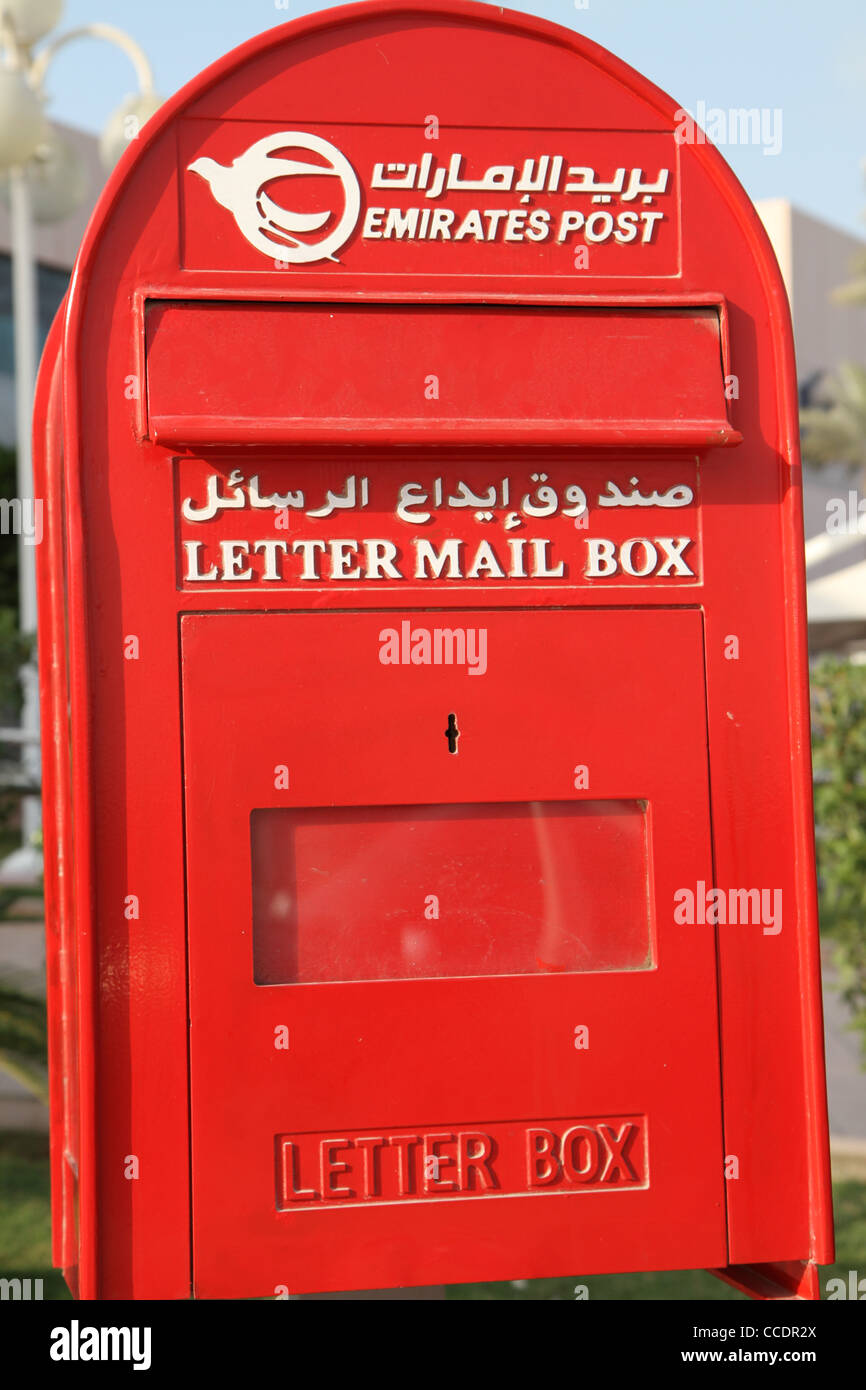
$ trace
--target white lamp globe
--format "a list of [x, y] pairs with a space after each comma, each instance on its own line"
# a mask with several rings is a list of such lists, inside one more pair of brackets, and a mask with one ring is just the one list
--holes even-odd
[[127, 97], [110, 118], [100, 139], [100, 153], [104, 166], [109, 170], [113, 168], [129, 145], [135, 143], [147, 121], [163, 105], [163, 100], [157, 93], [150, 91]]
[[71, 215], [84, 202], [88, 188], [88, 172], [82, 155], [66, 136], [52, 128], [48, 135], [26, 167], [33, 217], [37, 223], [59, 222]]
[[27, 47], [31, 46], [57, 26], [62, 16], [64, 8], [64, 0], [2, 0], [0, 7], [4, 10], [11, 21], [18, 39]]
[[6, 169], [26, 162], [33, 154], [47, 133], [47, 125], [40, 100], [19, 69], [0, 68], [0, 168]]

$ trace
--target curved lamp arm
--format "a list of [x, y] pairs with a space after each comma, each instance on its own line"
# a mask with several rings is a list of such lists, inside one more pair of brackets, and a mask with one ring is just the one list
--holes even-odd
[[94, 23], [70, 30], [40, 50], [33, 58], [30, 71], [33, 84], [37, 91], [41, 91], [48, 67], [60, 49], [77, 38], [99, 38], [111, 43], [126, 53], [135, 69], [141, 92], [146, 94], [154, 91], [153, 72], [148, 58], [138, 43], [123, 31], [112, 25], [101, 23]]
[[2, 66], [7, 69], [27, 69], [28, 63], [27, 50], [21, 45], [13, 24], [5, 8], [0, 4], [0, 47], [2, 47]]

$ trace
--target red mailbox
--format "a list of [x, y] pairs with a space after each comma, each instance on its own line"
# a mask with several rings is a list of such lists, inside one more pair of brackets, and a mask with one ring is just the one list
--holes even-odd
[[40, 556], [55, 1259], [81, 1298], [219, 1298], [676, 1267], [707, 1267], [760, 1296], [816, 1296], [816, 1264], [832, 1258], [812, 837], [797, 400], [788, 306], [767, 236], [730, 170], [667, 96], [591, 42], [541, 20], [460, 0], [398, 4], [376, 0], [303, 18], [256, 39], [208, 70], [162, 108], [120, 163], [91, 222], [39, 379], [37, 465], [49, 523]]

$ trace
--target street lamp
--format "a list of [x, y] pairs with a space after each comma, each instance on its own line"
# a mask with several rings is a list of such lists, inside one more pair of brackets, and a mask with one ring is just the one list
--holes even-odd
[[[45, 40], [62, 18], [64, 0], [0, 0], [0, 173], [10, 205], [17, 437], [17, 492], [22, 504], [33, 498], [31, 425], [39, 347], [36, 261], [33, 242], [33, 221], [50, 222], [67, 217], [86, 196], [86, 176], [78, 151], [45, 119], [44, 81], [49, 66], [59, 50], [80, 37], [106, 40], [126, 53], [135, 68], [138, 88], [110, 117], [100, 142], [100, 154], [109, 169], [160, 104], [148, 59], [137, 43], [122, 30], [102, 23], [81, 26], [50, 40], [34, 52], [34, 46]], [[41, 874], [41, 856], [34, 843], [41, 822], [40, 803], [36, 794], [22, 798], [22, 845], [0, 865], [0, 883], [34, 883]], [[35, 664], [31, 661], [21, 672], [23, 699], [21, 726], [22, 764], [28, 785], [39, 785], [39, 735], [38, 682]], [[22, 533], [18, 537], [21, 634], [32, 635], [36, 629], [35, 556]]]

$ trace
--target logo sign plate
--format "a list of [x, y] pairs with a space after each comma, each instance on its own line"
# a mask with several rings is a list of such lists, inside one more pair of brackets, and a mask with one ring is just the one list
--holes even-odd
[[181, 126], [179, 175], [184, 205], [182, 262], [189, 269], [295, 270], [312, 266], [327, 272], [340, 268], [376, 273], [499, 274], [534, 276], [575, 271], [588, 275], [669, 276], [679, 273], [679, 153], [673, 132], [557, 130], [455, 129], [435, 133], [425, 126], [347, 126], [294, 123], [281, 130], [258, 122], [195, 121]]

